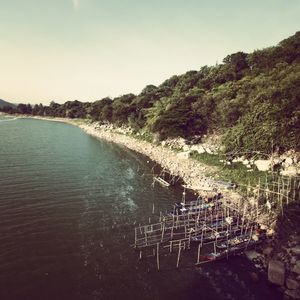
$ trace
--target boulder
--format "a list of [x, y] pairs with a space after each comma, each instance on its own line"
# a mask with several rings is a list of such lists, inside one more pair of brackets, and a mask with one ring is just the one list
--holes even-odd
[[272, 253], [273, 249], [274, 248], [269, 246], [267, 247], [263, 250], [263, 254], [268, 256]]
[[253, 261], [253, 260], [258, 258], [258, 253], [256, 251], [252, 250], [247, 250], [249, 251], [245, 251], [245, 254], [248, 259], [252, 261]]
[[297, 246], [296, 246], [290, 249], [291, 252], [296, 255], [300, 255], [300, 245], [299, 245]]
[[297, 262], [295, 266], [292, 268], [292, 272], [296, 273], [296, 274], [300, 275], [300, 263]]
[[291, 157], [287, 157], [285, 160], [285, 165], [289, 166], [293, 164], [293, 159]]
[[299, 290], [291, 290], [287, 289], [285, 292], [285, 296], [286, 295], [293, 299], [300, 299], [300, 294]]
[[268, 171], [270, 169], [271, 165], [271, 160], [256, 160], [254, 163], [259, 171]]
[[284, 176], [296, 176], [298, 172], [298, 171], [297, 167], [293, 166], [291, 166], [281, 171], [280, 174]]
[[183, 159], [188, 159], [189, 158], [191, 153], [189, 152], [191, 151], [187, 151], [183, 152], [179, 152], [177, 155], [178, 158]]
[[291, 278], [287, 278], [286, 281], [286, 285], [288, 289], [293, 290], [298, 289], [299, 287], [299, 283], [295, 280]]
[[209, 154], [213, 154], [214, 152], [212, 149], [207, 147], [206, 150], [207, 153]]
[[268, 270], [268, 280], [272, 283], [273, 283], [277, 285], [284, 285], [285, 279], [285, 269], [284, 265], [281, 261], [275, 260], [271, 260], [269, 261]]
[[290, 263], [294, 265], [295, 263], [296, 265], [297, 260], [298, 259], [294, 256], [292, 256], [290, 260]]
[[247, 159], [246, 159], [243, 161], [241, 162], [245, 165], [248, 165], [249, 164], [249, 160]]
[[185, 151], [189, 151], [190, 150], [190, 146], [188, 145], [184, 145], [182, 149]]
[[298, 244], [298, 242], [294, 240], [288, 242], [288, 247], [292, 248], [293, 247], [297, 246]]
[[195, 151], [199, 153], [200, 154], [205, 153], [206, 151], [202, 145], [192, 145], [190, 149], [193, 151]]

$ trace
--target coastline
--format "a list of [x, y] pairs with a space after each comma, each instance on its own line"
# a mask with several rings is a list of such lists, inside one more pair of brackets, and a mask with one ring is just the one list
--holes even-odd
[[[92, 123], [88, 123], [87, 120], [62, 118], [54, 118], [35, 116], [19, 116], [19, 118], [27, 118], [51, 121], [67, 123], [78, 127], [88, 134], [96, 138], [121, 145], [129, 149], [139, 153], [147, 157], [151, 160], [160, 165], [164, 169], [168, 171], [173, 176], [179, 176], [184, 182], [186, 187], [200, 194], [210, 193], [214, 190], [219, 192], [221, 191], [227, 193], [228, 191], [218, 184], [209, 174], [217, 171], [217, 168], [210, 166], [204, 164], [191, 158], [186, 158], [181, 156], [176, 152], [168, 148], [161, 145], [157, 145], [123, 134], [119, 133], [114, 130], [109, 128], [105, 125], [100, 125], [96, 122]], [[232, 195], [237, 193], [230, 191], [231, 196]]]
[[79, 125], [79, 127], [87, 133], [97, 138], [122, 145], [146, 156], [160, 165], [172, 175], [178, 176], [182, 178], [188, 188], [198, 191], [212, 191], [212, 189], [217, 187], [215, 182], [208, 176], [208, 172], [213, 169], [195, 160], [188, 158], [182, 158], [175, 152], [167, 148], [160, 145], [155, 145], [145, 141], [136, 139], [132, 137], [115, 132], [111, 130], [104, 129], [102, 126], [98, 126], [93, 124], [89, 125]]
[[[113, 143], [118, 144], [145, 156], [167, 170], [173, 175], [178, 176], [184, 181], [187, 187], [201, 195], [205, 195], [209, 194], [213, 191], [221, 192], [223, 196], [224, 201], [235, 204], [244, 200], [238, 191], [224, 189], [208, 174], [217, 170], [214, 167], [208, 166], [191, 158], [183, 157], [174, 151], [161, 145], [156, 145], [118, 132], [112, 127], [87, 120], [81, 119], [56, 118], [29, 116], [22, 116], [20, 115], [16, 118], [26, 118], [67, 123], [78, 127], [86, 133], [98, 139]], [[257, 220], [258, 224], [269, 230], [268, 236], [274, 237], [264, 241], [260, 249], [248, 251], [246, 255], [256, 268], [252, 272], [254, 280], [258, 280], [261, 271], [270, 282], [281, 286], [280, 291], [287, 295], [295, 295], [295, 299], [300, 299], [300, 279], [295, 278], [295, 272], [300, 275], [300, 269], [294, 270], [298, 265], [297, 254], [300, 248], [300, 235], [291, 230], [286, 241], [278, 233], [274, 234], [274, 231], [278, 231], [277, 222], [277, 217], [270, 224], [269, 215], [262, 213]], [[273, 274], [277, 272], [273, 267], [275, 261], [275, 266], [280, 265], [279, 273], [283, 280], [283, 284], [273, 280]], [[247, 209], [253, 210], [246, 205], [243, 206], [244, 215]], [[285, 281], [289, 283], [284, 286]], [[289, 289], [291, 285], [294, 289]], [[279, 210], [278, 216], [281, 215]], [[249, 202], [251, 206], [253, 202]]]

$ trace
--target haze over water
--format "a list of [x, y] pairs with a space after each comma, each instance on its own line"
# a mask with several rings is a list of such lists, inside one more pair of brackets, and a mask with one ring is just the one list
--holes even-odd
[[200, 269], [190, 268], [175, 269], [176, 257], [169, 268], [157, 273], [154, 260], [147, 262], [138, 262], [138, 254], [132, 249], [134, 224], [146, 222], [151, 214], [153, 202], [157, 210], [164, 211], [171, 208], [173, 203], [182, 197], [174, 190], [152, 185], [151, 166], [137, 154], [118, 146], [94, 139], [76, 127], [67, 124], [29, 119], [10, 119], [0, 116], [0, 299], [20, 299], [24, 300], [47, 299], [186, 299], [260, 299], [268, 297], [277, 298], [274, 288], [266, 284], [264, 280], [258, 283], [252, 282], [249, 275], [250, 267], [246, 260], [241, 258], [206, 266]]

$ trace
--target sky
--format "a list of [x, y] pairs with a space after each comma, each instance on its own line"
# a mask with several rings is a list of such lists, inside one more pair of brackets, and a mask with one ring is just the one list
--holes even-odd
[[300, 0], [140, 0], [0, 0], [0, 98], [13, 102], [40, 103], [47, 104], [51, 101], [62, 103], [69, 100], [94, 101], [108, 96], [115, 97], [131, 92], [137, 94], [148, 84], [158, 85], [173, 75], [178, 75], [190, 70], [199, 70], [201, 66], [218, 64], [229, 54], [239, 51], [247, 52], [275, 45], [300, 29]]

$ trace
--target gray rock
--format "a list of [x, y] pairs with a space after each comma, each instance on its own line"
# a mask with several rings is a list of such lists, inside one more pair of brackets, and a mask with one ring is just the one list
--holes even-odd
[[293, 290], [298, 289], [299, 287], [299, 283], [295, 280], [291, 278], [287, 278], [286, 281], [286, 285], [288, 289]]
[[288, 288], [285, 292], [286, 295], [293, 299], [300, 299], [300, 294], [299, 290], [288, 290]]
[[296, 274], [300, 275], [300, 265], [297, 261], [297, 264], [292, 268], [292, 272], [296, 273]]
[[297, 246], [298, 242], [296, 241], [289, 241], [288, 243], [288, 247], [293, 247]]
[[296, 255], [300, 255], [300, 246], [299, 245], [290, 249], [292, 253]]
[[296, 265], [297, 259], [294, 255], [292, 258], [291, 256], [290, 263], [294, 265], [295, 263]]
[[252, 261], [253, 260], [257, 258], [258, 257], [258, 253], [256, 251], [252, 250], [247, 250], [249, 251], [245, 251], [245, 254], [248, 259]]
[[272, 283], [279, 285], [284, 285], [285, 279], [285, 268], [283, 263], [277, 260], [271, 260], [269, 261], [268, 272], [268, 280]]
[[274, 248], [269, 246], [267, 247], [263, 250], [263, 254], [268, 256], [272, 253], [273, 249]]
[[270, 161], [272, 160], [258, 160], [254, 162], [254, 163], [260, 172], [261, 171], [268, 171], [270, 168], [272, 162]]

